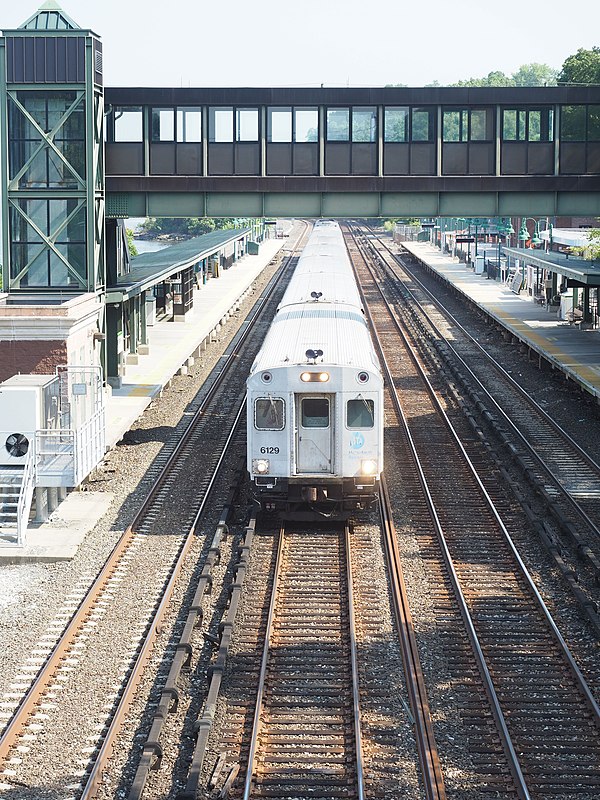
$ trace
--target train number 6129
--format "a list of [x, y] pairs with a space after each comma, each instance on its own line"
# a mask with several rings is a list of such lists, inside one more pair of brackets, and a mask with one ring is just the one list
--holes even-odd
[[260, 453], [263, 454], [279, 454], [280, 450], [279, 447], [266, 447], [266, 446], [260, 448]]

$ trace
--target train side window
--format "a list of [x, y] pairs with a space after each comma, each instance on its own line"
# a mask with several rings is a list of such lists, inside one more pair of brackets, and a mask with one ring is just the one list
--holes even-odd
[[285, 426], [284, 401], [281, 399], [268, 397], [256, 399], [255, 404], [255, 428], [261, 430], [282, 430]]
[[329, 400], [325, 398], [302, 398], [302, 427], [307, 428], [325, 428], [329, 427]]
[[359, 429], [370, 429], [374, 427], [374, 401], [369, 399], [360, 398], [347, 401], [347, 427], [354, 430]]

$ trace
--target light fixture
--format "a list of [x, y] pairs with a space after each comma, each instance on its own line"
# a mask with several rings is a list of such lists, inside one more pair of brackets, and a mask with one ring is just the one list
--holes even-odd
[[325, 372], [310, 372], [306, 371], [301, 373], [300, 377], [301, 381], [306, 382], [327, 382], [329, 379], [329, 373]]
[[268, 459], [252, 459], [252, 470], [253, 474], [264, 475], [269, 474], [270, 463]]
[[377, 461], [372, 459], [361, 460], [361, 474], [367, 476], [371, 476], [376, 474], [377, 468]]

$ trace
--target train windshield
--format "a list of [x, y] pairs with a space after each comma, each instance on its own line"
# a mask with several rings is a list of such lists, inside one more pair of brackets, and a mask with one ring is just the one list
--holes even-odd
[[374, 401], [369, 399], [359, 398], [360, 399], [349, 400], [347, 404], [347, 427], [350, 429], [369, 429], [374, 427]]
[[260, 398], [255, 401], [255, 425], [256, 429], [265, 430], [282, 430], [284, 427], [284, 400], [277, 398], [267, 397], [269, 398]]

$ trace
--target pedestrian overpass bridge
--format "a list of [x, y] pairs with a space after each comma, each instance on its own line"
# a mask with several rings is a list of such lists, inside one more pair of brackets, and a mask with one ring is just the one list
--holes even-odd
[[542, 216], [600, 215], [600, 86], [566, 86], [525, 88], [158, 88], [105, 88], [107, 216], [309, 217]]

